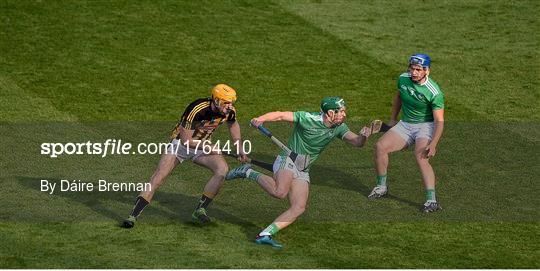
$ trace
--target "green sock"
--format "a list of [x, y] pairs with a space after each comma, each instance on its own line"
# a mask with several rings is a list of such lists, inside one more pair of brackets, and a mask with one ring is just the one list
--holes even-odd
[[272, 223], [259, 234], [260, 236], [271, 235], [276, 235], [279, 230], [279, 229], [275, 223]]
[[384, 186], [388, 185], [386, 183], [387, 175], [378, 175], [377, 178], [377, 186]]
[[436, 195], [434, 187], [433, 189], [426, 189], [426, 197], [427, 201], [436, 201]]
[[261, 173], [257, 171], [251, 169], [249, 170], [248, 170], [247, 174], [247, 178], [251, 180], [258, 181], [259, 176], [260, 178]]

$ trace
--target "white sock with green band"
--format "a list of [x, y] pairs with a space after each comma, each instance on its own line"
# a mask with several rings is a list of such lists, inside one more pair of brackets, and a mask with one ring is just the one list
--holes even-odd
[[275, 223], [272, 223], [260, 233], [259, 232], [259, 236], [266, 236], [270, 235], [271, 236], [276, 234], [279, 230], [279, 229]]
[[256, 181], [258, 181], [258, 179], [261, 174], [261, 173], [252, 169], [248, 169], [246, 172], [246, 177], [251, 180]]

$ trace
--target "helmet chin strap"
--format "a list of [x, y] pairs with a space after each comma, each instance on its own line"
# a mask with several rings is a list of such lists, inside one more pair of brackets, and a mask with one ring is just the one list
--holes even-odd
[[427, 78], [427, 73], [417, 82], [421, 84], [423, 82], [421, 81], [425, 81], [423, 80]]

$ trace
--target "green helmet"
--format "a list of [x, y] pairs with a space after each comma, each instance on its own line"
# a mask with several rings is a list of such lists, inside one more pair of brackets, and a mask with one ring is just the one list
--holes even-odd
[[330, 110], [338, 111], [342, 108], [346, 106], [345, 102], [342, 98], [338, 97], [325, 97], [321, 102], [321, 112], [326, 113]]

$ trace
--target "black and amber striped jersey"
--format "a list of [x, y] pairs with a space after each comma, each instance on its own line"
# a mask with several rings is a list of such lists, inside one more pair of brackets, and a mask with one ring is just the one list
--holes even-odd
[[188, 130], [194, 130], [192, 138], [195, 140], [210, 140], [212, 134], [218, 126], [226, 121], [231, 122], [236, 122], [236, 113], [234, 109], [226, 115], [223, 115], [219, 112], [214, 112], [211, 106], [212, 100], [210, 97], [196, 100], [187, 106], [180, 120], [173, 130], [171, 135], [171, 139], [180, 139], [180, 126]]

